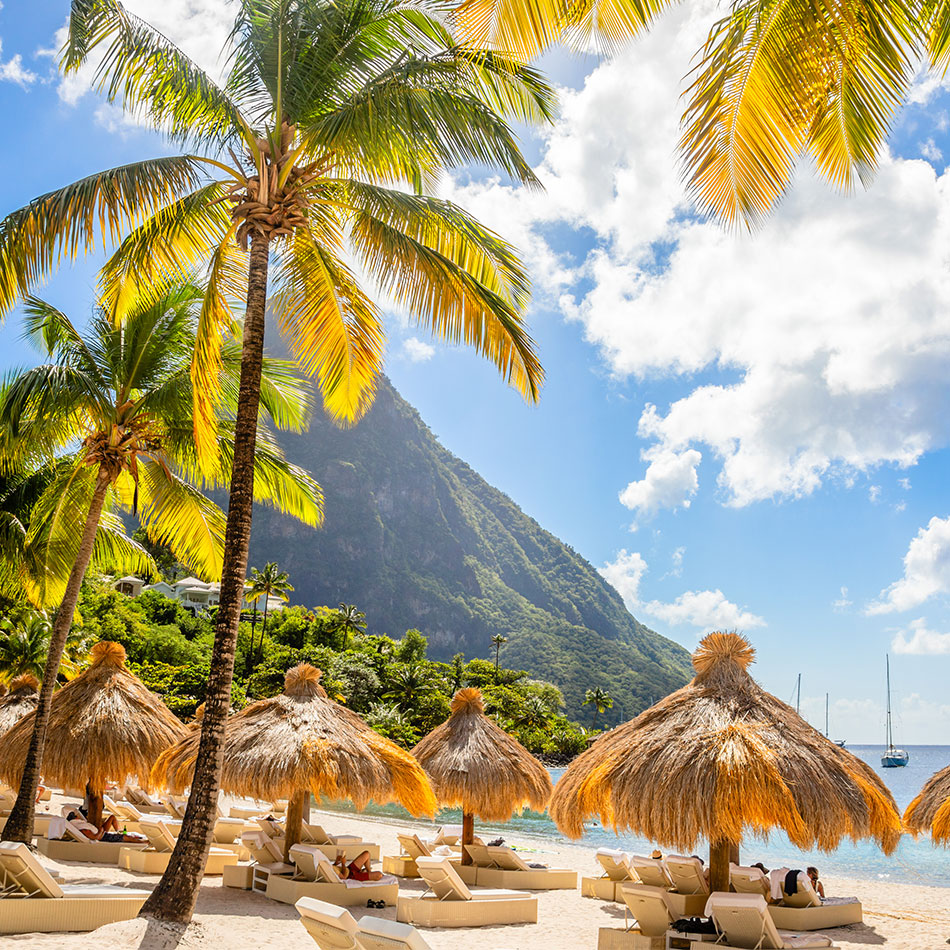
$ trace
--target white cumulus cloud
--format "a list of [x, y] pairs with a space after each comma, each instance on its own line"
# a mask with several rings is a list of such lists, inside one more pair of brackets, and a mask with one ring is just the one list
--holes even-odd
[[415, 337], [412, 337], [405, 340], [403, 344], [402, 351], [409, 360], [413, 362], [424, 362], [430, 360], [435, 354], [435, 348], [431, 345]]
[[867, 606], [866, 614], [875, 615], [912, 609], [938, 594], [950, 590], [950, 518], [942, 519], [934, 516], [926, 527], [921, 528], [911, 541], [904, 559], [904, 572], [901, 578], [882, 591], [877, 600]]
[[605, 564], [600, 570], [601, 574], [617, 591], [631, 610], [639, 605], [639, 588], [641, 580], [648, 568], [647, 563], [639, 552], [629, 552], [625, 549], [621, 549], [614, 560]]
[[920, 618], [911, 622], [909, 629], [899, 631], [892, 640], [892, 648], [896, 654], [930, 655], [943, 655], [950, 654], [950, 633], [939, 633], [928, 629], [925, 618]]
[[[38, 79], [37, 74], [24, 66], [21, 54], [17, 54], [5, 61], [0, 58], [0, 80], [14, 83], [25, 89]], [[0, 41], [0, 55], [2, 55], [2, 41]]]

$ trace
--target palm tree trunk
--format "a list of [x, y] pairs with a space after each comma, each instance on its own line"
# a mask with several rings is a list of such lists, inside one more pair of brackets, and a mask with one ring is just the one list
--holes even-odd
[[259, 643], [257, 663], [259, 664], [262, 660], [263, 648], [263, 641], [266, 631], [266, 623], [268, 608], [269, 593], [265, 593], [265, 605], [263, 613], [261, 638]]
[[34, 726], [16, 801], [0, 836], [0, 840], [30, 842], [33, 835], [35, 804], [42, 764], [52, 698], [63, 654], [72, 624], [83, 580], [91, 558], [109, 484], [108, 476], [100, 468], [87, 515], [77, 556], [52, 628], [44, 671], [35, 714]]
[[264, 342], [268, 269], [268, 239], [255, 232], [251, 239], [238, 409], [235, 423], [233, 461], [219, 603], [198, 757], [180, 835], [163, 877], [142, 908], [141, 916], [186, 923], [191, 919], [214, 829], [224, 748], [224, 729], [229, 710], [238, 629], [243, 601], [252, 518], [255, 454]]
[[285, 842], [283, 859], [285, 863], [291, 863], [290, 852], [291, 847], [300, 841], [305, 803], [309, 802], [309, 789], [302, 789], [296, 791], [291, 797], [288, 803], [285, 824]]
[[246, 679], [250, 677], [253, 667], [253, 661], [256, 625], [258, 612], [257, 600], [254, 603], [254, 609], [252, 617], [252, 626], [249, 651], [246, 657], [245, 666], [245, 673]]

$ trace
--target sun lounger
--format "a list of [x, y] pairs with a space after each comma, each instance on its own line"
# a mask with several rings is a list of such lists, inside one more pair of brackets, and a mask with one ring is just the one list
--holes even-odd
[[313, 938], [320, 950], [340, 950], [345, 947], [354, 950], [432, 950], [429, 945], [414, 927], [396, 921], [364, 915], [358, 921], [345, 909], [310, 898], [301, 898], [296, 905], [303, 925]]
[[0, 933], [12, 934], [69, 931], [73, 932], [94, 930], [103, 925], [136, 917], [149, 894], [147, 890], [135, 890], [113, 885], [84, 886], [59, 884], [37, 861], [25, 844], [14, 842], [0, 842]]
[[[398, 856], [383, 856], [383, 871], [400, 877], [413, 878], [418, 878], [419, 874], [415, 863], [417, 858], [434, 856], [427, 844], [416, 833], [407, 831], [396, 835], [402, 851]], [[457, 862], [461, 861], [461, 854], [445, 855], [452, 861]]]
[[669, 855], [663, 860], [676, 892], [680, 894], [696, 894], [709, 895], [709, 887], [702, 862], [697, 858], [678, 855]]
[[143, 850], [148, 846], [146, 841], [138, 842], [129, 841], [121, 842], [109, 842], [93, 840], [86, 837], [73, 822], [66, 819], [59, 819], [50, 822], [50, 832], [54, 832], [54, 822], [62, 832], [63, 837], [37, 837], [37, 849], [51, 859], [58, 861], [72, 861], [116, 866], [122, 848]]
[[[666, 934], [678, 915], [674, 913], [668, 893], [659, 888], [635, 883], [619, 883], [617, 887], [625, 906], [625, 928], [621, 930], [616, 928], [601, 928], [598, 937], [598, 950], [662, 950], [666, 945]], [[627, 926], [627, 913], [633, 916]]]
[[821, 930], [863, 922], [863, 907], [856, 898], [827, 898], [823, 901], [815, 891], [806, 873], [799, 873], [796, 891], [793, 895], [786, 892], [784, 881], [780, 885], [782, 900], [769, 905], [769, 912], [776, 927], [787, 930], [804, 931]]
[[736, 893], [757, 894], [763, 897], [768, 904], [772, 902], [771, 889], [769, 878], [759, 867], [746, 867], [730, 863], [730, 884]]
[[234, 805], [229, 808], [229, 816], [233, 818], [238, 818], [251, 821], [258, 817], [277, 813], [276, 805], [266, 802], [259, 802], [255, 801], [252, 805]]
[[265, 893], [268, 898], [286, 903], [295, 903], [302, 897], [310, 897], [340, 906], [365, 906], [368, 900], [383, 901], [390, 905], [395, 905], [398, 893], [398, 884], [393, 876], [387, 875], [379, 881], [362, 882], [341, 878], [324, 853], [317, 846], [297, 844], [289, 849], [296, 868], [294, 877], [270, 876]]
[[148, 793], [141, 789], [137, 788], [129, 788], [127, 791], [128, 800], [137, 807], [139, 811], [155, 814], [166, 814], [167, 810], [165, 804], [161, 801], [152, 797]]
[[[118, 859], [118, 867], [133, 871], [154, 874], [164, 874], [177, 841], [165, 823], [160, 820], [149, 820], [144, 818], [139, 822], [142, 833], [147, 837], [149, 846], [146, 850], [135, 848], [121, 848]], [[225, 866], [238, 864], [238, 857], [233, 851], [219, 849], [212, 847], [206, 859], [204, 875], [221, 875]]]
[[716, 946], [752, 950], [798, 950], [833, 947], [829, 937], [820, 934], [779, 931], [768, 911], [768, 907], [762, 895], [714, 893], [709, 897], [706, 907], [706, 916], [711, 916], [722, 937]]
[[476, 868], [476, 884], [480, 886], [510, 888], [528, 890], [575, 889], [577, 885], [577, 872], [569, 869], [551, 868], [532, 868], [519, 854], [509, 847], [480, 845], [464, 845]]
[[470, 927], [497, 924], [537, 922], [537, 898], [527, 893], [508, 890], [482, 890], [472, 893], [447, 858], [428, 857], [417, 859], [417, 866], [428, 890], [420, 897], [399, 896], [397, 903], [397, 920], [417, 926], [430, 927]]
[[655, 859], [633, 854], [629, 858], [629, 865], [642, 884], [669, 889], [673, 886], [670, 876], [662, 859]]
[[635, 882], [639, 880], [630, 867], [628, 853], [614, 849], [599, 849], [595, 856], [603, 872], [599, 877], [590, 876], [581, 878], [581, 896], [608, 901], [622, 901], [618, 886], [625, 882]]
[[380, 844], [364, 841], [357, 835], [329, 835], [321, 825], [303, 822], [301, 828], [301, 843], [317, 845], [331, 860], [336, 858], [337, 851], [343, 849], [346, 861], [352, 860], [365, 850], [369, 852], [371, 861], [380, 861]]

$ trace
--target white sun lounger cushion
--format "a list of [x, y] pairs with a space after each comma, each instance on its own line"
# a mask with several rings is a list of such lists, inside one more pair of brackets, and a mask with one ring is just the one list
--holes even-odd
[[702, 862], [696, 857], [679, 855], [668, 855], [665, 859], [666, 868], [677, 892], [681, 894], [709, 894], [709, 887], [705, 875]]
[[445, 858], [429, 857], [431, 858], [419, 858], [416, 862], [420, 875], [438, 899], [442, 900], [485, 901], [533, 897], [526, 892], [504, 889], [480, 889], [476, 892], [472, 892], [459, 876], [452, 864]]
[[[360, 944], [368, 950], [376, 950], [377, 947], [386, 948], [397, 946], [406, 950], [432, 950], [429, 945], [415, 927], [408, 924], [386, 919], [369, 916], [361, 917], [358, 923]], [[373, 937], [379, 937], [380, 941], [374, 941]]]
[[749, 894], [730, 894], [718, 892], [712, 894], [706, 904], [705, 915], [712, 917], [718, 929], [724, 936], [726, 944], [731, 947], [767, 950], [807, 950], [832, 946], [831, 939], [820, 934], [803, 934], [777, 930], [771, 918], [764, 896]]

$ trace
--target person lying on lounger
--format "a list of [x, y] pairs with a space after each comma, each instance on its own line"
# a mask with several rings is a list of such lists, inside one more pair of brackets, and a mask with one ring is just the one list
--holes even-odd
[[370, 881], [380, 881], [384, 875], [380, 872], [371, 870], [370, 851], [362, 851], [354, 860], [349, 863], [348, 869], [348, 878], [352, 880], [363, 882]]
[[92, 840], [115, 843], [122, 842], [143, 842], [147, 840], [145, 836], [132, 833], [122, 832], [114, 815], [109, 815], [99, 827], [86, 820], [79, 812], [71, 811], [67, 817], [84, 836]]
[[817, 868], [813, 866], [809, 866], [806, 870], [807, 875], [811, 881], [813, 889], [823, 901], [825, 897], [824, 887], [819, 878], [819, 873]]

